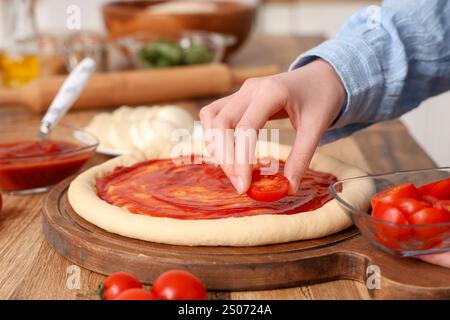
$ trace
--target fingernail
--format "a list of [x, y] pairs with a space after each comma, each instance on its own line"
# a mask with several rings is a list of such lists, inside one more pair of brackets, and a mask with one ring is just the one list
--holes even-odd
[[288, 178], [288, 179], [290, 182], [290, 190], [289, 190], [291, 194], [295, 194], [297, 191], [299, 184], [299, 176], [295, 175], [293, 176]]
[[235, 188], [239, 194], [242, 194], [244, 191], [244, 185], [242, 177], [238, 176], [233, 176], [232, 178], [232, 182]]

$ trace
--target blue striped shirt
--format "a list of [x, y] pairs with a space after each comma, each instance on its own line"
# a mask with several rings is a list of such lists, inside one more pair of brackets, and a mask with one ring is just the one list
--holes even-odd
[[329, 62], [340, 76], [346, 91], [346, 101], [340, 114], [332, 126], [324, 135], [322, 143], [334, 141], [377, 122], [395, 118], [417, 107], [421, 102], [429, 97], [439, 94], [450, 89], [450, 0], [385, 0], [381, 6], [364, 7], [347, 20], [335, 38], [329, 40], [299, 56], [292, 65], [291, 70], [300, 67], [319, 57]]

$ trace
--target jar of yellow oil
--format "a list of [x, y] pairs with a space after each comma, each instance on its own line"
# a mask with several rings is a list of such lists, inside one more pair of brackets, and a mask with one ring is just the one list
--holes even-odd
[[30, 81], [39, 77], [40, 73], [40, 65], [39, 58], [37, 54], [27, 53], [12, 53], [4, 52], [0, 54], [0, 67], [2, 75], [2, 79], [3, 87], [8, 88], [15, 88], [20, 86]]
[[40, 65], [36, 38], [37, 30], [35, 21], [34, 0], [0, 0], [2, 4], [0, 20], [4, 34], [2, 46], [0, 53], [0, 68], [3, 87], [10, 88], [14, 88], [22, 85], [40, 76]]

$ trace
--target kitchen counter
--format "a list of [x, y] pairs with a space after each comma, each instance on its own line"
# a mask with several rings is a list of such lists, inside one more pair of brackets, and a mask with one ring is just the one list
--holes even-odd
[[[0, 293], [0, 299], [96, 299], [93, 293], [104, 277], [88, 270], [72, 266], [72, 263], [55, 252], [47, 243], [42, 232], [41, 206], [46, 193], [32, 196], [4, 196], [4, 206], [0, 216]], [[431, 167], [435, 166], [433, 162], [411, 137], [400, 121], [392, 121], [373, 126], [358, 133], [353, 136], [322, 147], [321, 151], [358, 165], [373, 173]], [[234, 65], [257, 65], [274, 63], [280, 66], [281, 70], [285, 70], [297, 55], [322, 41], [323, 37], [278, 36], [256, 35], [249, 42], [244, 49], [229, 62]], [[364, 284], [348, 280], [340, 280], [326, 283], [284, 289], [249, 292], [211, 292], [208, 298], [215, 299], [366, 299], [371, 298]], [[37, 121], [40, 117], [22, 108], [8, 107], [0, 107], [0, 126], [12, 123], [16, 124], [18, 130], [32, 121]], [[98, 110], [71, 112], [64, 120], [73, 125], [84, 126]], [[294, 133], [287, 120], [278, 120], [270, 123], [270, 126], [280, 128], [281, 143], [293, 143]], [[197, 116], [199, 108], [207, 101], [190, 101], [182, 104]], [[88, 165], [92, 165], [107, 160], [106, 156], [96, 155]], [[79, 290], [76, 282], [71, 281], [76, 278], [79, 269]]]

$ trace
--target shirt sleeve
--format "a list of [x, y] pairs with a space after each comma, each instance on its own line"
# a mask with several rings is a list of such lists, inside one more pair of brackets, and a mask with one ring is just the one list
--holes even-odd
[[332, 65], [344, 84], [346, 92], [346, 101], [339, 116], [322, 139], [323, 144], [343, 137], [377, 122], [398, 117], [416, 107], [425, 99], [450, 89], [450, 0], [385, 0], [381, 6], [370, 6], [360, 10], [345, 23], [335, 38], [329, 40], [299, 56], [291, 65], [290, 70], [298, 68], [317, 58], [322, 58]]

